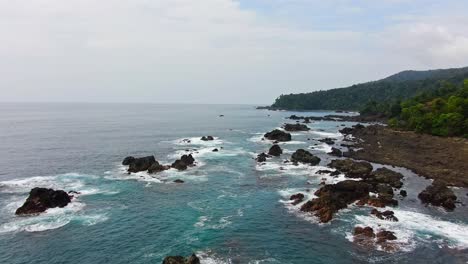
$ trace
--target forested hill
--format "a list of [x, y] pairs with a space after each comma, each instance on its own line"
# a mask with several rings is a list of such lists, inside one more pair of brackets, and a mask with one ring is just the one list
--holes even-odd
[[270, 107], [275, 109], [296, 110], [361, 110], [368, 103], [372, 101], [379, 102], [388, 102], [406, 99], [422, 93], [440, 88], [443, 83], [447, 81], [456, 85], [462, 83], [464, 79], [468, 78], [468, 67], [463, 68], [447, 69], [423, 71], [404, 71], [388, 77], [381, 80], [354, 85], [348, 87], [308, 93], [282, 95], [276, 99], [275, 103]]

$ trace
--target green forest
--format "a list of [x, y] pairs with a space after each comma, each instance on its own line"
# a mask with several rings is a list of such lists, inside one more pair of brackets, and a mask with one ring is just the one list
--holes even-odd
[[404, 100], [410, 98], [427, 91], [432, 91], [438, 89], [442, 83], [447, 81], [456, 85], [461, 84], [463, 80], [468, 78], [468, 67], [462, 68], [437, 70], [423, 71], [404, 71], [381, 80], [353, 85], [349, 87], [307, 93], [283, 95], [279, 96], [270, 108], [274, 109], [295, 110], [361, 110], [364, 106], [370, 102], [388, 102], [398, 100]]
[[378, 103], [374, 101], [368, 103], [361, 111], [361, 115], [382, 115], [389, 118], [388, 124], [392, 127], [416, 131], [417, 132], [430, 134], [438, 136], [462, 136], [468, 138], [468, 79], [465, 79], [463, 83], [459, 84], [450, 83], [445, 81], [440, 83], [440, 87], [434, 90], [428, 91], [409, 99], [402, 101], [397, 100], [392, 102], [386, 102]]

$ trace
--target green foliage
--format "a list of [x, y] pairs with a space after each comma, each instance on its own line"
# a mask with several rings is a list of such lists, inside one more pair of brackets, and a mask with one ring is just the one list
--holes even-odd
[[[381, 80], [377, 81], [354, 85], [349, 87], [309, 93], [282, 95], [278, 97], [272, 107], [274, 108], [294, 110], [362, 110], [369, 113], [377, 111], [380, 112], [384, 108], [393, 114], [399, 112], [396, 102], [417, 96], [427, 96], [423, 93], [430, 91], [435, 91], [444, 88], [439, 92], [444, 94], [448, 91], [455, 89], [458, 85], [462, 84], [464, 79], [468, 78], [468, 67], [466, 68], [426, 71], [410, 71], [402, 72]], [[395, 109], [390, 109], [388, 106], [379, 104], [385, 104], [394, 105]]]
[[468, 137], [468, 79], [458, 85], [446, 82], [445, 81], [439, 89], [421, 94], [415, 97], [399, 103], [400, 109], [394, 103], [389, 109], [385, 109], [385, 103], [373, 104], [363, 109], [366, 111], [375, 111], [376, 109], [390, 118], [388, 123], [392, 127], [407, 129], [439, 136], [459, 136]]

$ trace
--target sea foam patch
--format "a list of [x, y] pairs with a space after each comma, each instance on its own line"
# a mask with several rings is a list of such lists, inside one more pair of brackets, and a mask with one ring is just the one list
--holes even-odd
[[365, 226], [369, 226], [375, 229], [385, 229], [394, 232], [398, 240], [396, 241], [405, 245], [410, 245], [401, 249], [406, 250], [412, 250], [417, 242], [430, 242], [439, 244], [439, 246], [447, 246], [452, 248], [463, 249], [468, 248], [468, 225], [465, 223], [445, 221], [433, 216], [428, 215], [417, 212], [409, 211], [393, 208], [389, 208], [389, 210], [393, 210], [396, 217], [400, 220], [397, 222], [387, 221], [378, 219], [372, 216], [366, 215], [357, 215], [355, 217], [359, 225]]

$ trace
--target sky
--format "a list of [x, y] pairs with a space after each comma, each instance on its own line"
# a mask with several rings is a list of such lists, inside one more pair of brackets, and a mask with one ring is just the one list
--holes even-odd
[[211, 0], [0, 0], [0, 102], [110, 102], [250, 104], [271, 104], [278, 95], [336, 88], [379, 79], [403, 70], [419, 70], [468, 66], [468, 0]]

